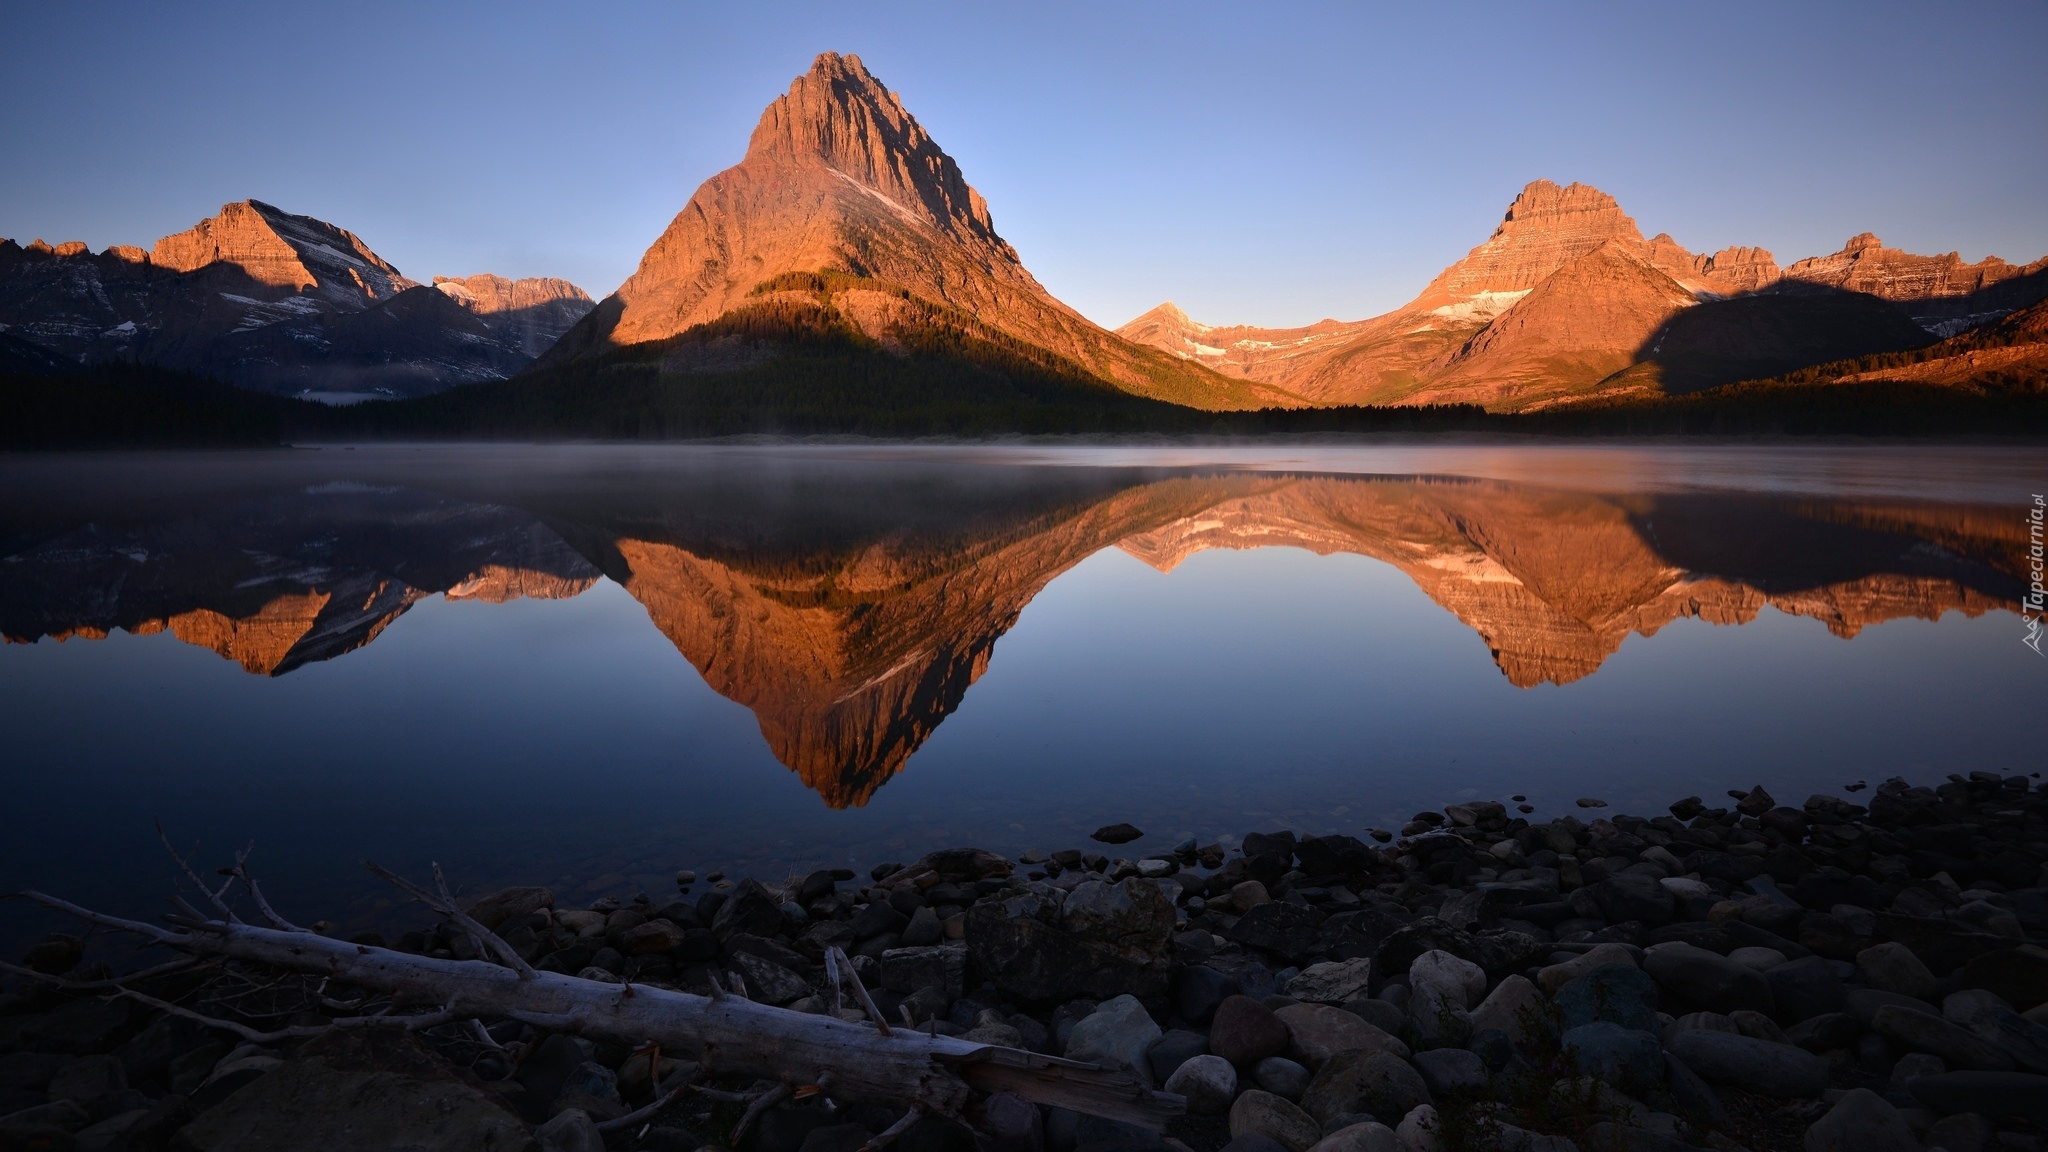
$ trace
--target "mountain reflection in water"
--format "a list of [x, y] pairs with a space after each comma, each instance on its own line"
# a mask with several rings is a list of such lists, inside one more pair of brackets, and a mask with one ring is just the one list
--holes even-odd
[[772, 753], [834, 808], [862, 805], [911, 758], [987, 669], [994, 646], [1046, 584], [1094, 553], [1113, 546], [1165, 572], [1202, 550], [1283, 547], [1366, 556], [1393, 566], [1478, 635], [1513, 685], [1569, 684], [1594, 674], [1631, 633], [1648, 637], [1678, 617], [1743, 625], [1766, 607], [1820, 621], [1844, 640], [1883, 620], [2017, 608], [2024, 586], [2025, 522], [2008, 508], [1926, 501], [1699, 490], [1628, 492], [1433, 475], [1328, 475], [1135, 467], [889, 466], [871, 461], [776, 461], [744, 467], [710, 461], [656, 471], [591, 469], [482, 475], [459, 469], [325, 472], [286, 465], [204, 468], [164, 486], [13, 483], [0, 510], [0, 630], [11, 643], [167, 632], [270, 677], [362, 648], [428, 595], [485, 600], [577, 597], [604, 576], [624, 588], [715, 691], [751, 710]]

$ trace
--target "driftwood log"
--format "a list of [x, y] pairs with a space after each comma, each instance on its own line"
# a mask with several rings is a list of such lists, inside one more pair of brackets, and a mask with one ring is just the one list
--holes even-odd
[[[437, 892], [428, 891], [370, 864], [371, 868], [470, 934], [484, 960], [443, 959], [332, 939], [292, 924], [274, 911], [248, 872], [244, 852], [219, 890], [210, 889], [179, 859], [185, 875], [213, 908], [206, 914], [179, 898], [179, 913], [163, 917], [168, 927], [106, 915], [41, 892], [21, 892], [18, 897], [109, 929], [133, 934], [200, 962], [227, 960], [305, 974], [390, 997], [394, 1006], [377, 1015], [345, 1016], [328, 1025], [262, 1033], [149, 997], [117, 979], [99, 982], [100, 989], [255, 1040], [279, 1040], [344, 1027], [427, 1028], [462, 1021], [512, 1019], [543, 1029], [646, 1046], [694, 1060], [709, 1074], [773, 1079], [787, 1092], [903, 1106], [911, 1111], [965, 1118], [975, 1093], [1008, 1092], [1032, 1102], [1155, 1129], [1183, 1111], [1182, 1098], [1153, 1090], [1132, 1072], [886, 1025], [848, 965], [827, 960], [836, 1004], [841, 980], [848, 981], [874, 1018], [861, 1022], [773, 1007], [712, 986], [712, 996], [535, 970], [498, 936], [462, 912], [436, 867]], [[239, 881], [268, 926], [245, 923], [226, 902], [227, 886]], [[432, 1009], [411, 1014], [395, 1013], [397, 1004]], [[163, 965], [136, 976], [163, 973], [176, 965]]]

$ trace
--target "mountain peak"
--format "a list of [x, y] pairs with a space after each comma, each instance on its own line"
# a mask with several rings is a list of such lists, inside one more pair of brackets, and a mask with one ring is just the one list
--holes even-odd
[[1615, 215], [1627, 220], [1614, 197], [1594, 187], [1576, 182], [1562, 188], [1548, 179], [1538, 179], [1527, 184], [1510, 205], [1502, 223], [1540, 219], [1553, 219], [1577, 214]]
[[346, 306], [359, 307], [416, 286], [351, 232], [315, 218], [287, 213], [267, 203], [251, 199], [223, 205], [219, 213], [182, 232], [159, 239], [151, 254], [151, 264], [185, 273], [215, 264], [232, 265], [263, 287], [298, 292], [314, 292]]
[[746, 160], [821, 163], [947, 231], [1007, 247], [995, 233], [985, 201], [965, 181], [955, 161], [943, 151], [890, 90], [855, 55], [819, 54], [809, 71], [793, 80], [787, 93], [768, 104], [750, 140]]
[[1463, 319], [1486, 319], [1504, 309], [1559, 268], [1615, 239], [1641, 247], [1647, 246], [1634, 220], [1624, 213], [1612, 195], [1578, 182], [1563, 187], [1541, 178], [1524, 186], [1488, 240], [1440, 274], [1407, 309]]

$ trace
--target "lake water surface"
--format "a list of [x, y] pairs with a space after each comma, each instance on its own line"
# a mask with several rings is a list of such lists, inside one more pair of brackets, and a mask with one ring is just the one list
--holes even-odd
[[[264, 453], [0, 458], [0, 779], [6, 799], [0, 890], [36, 886], [130, 913], [150, 913], [173, 888], [153, 822], [211, 866], [253, 839], [257, 871], [288, 916], [363, 924], [388, 911], [361, 858], [419, 874], [437, 860], [465, 890], [545, 882], [571, 898], [670, 892], [678, 868], [780, 876], [824, 865], [860, 868], [965, 843], [1007, 852], [1085, 846], [1094, 827], [1126, 819], [1149, 833], [1122, 855], [1280, 827], [1361, 834], [1457, 799], [1527, 797], [1541, 820], [1596, 796], [1627, 812], [1762, 783], [1785, 801], [1899, 774], [1919, 782], [1973, 769], [2037, 772], [2048, 661], [2021, 644], [2032, 494], [2048, 492], [2048, 453], [2008, 448], [1655, 447], [1110, 448], [385, 446]], [[40, 923], [10, 904], [0, 937]]]

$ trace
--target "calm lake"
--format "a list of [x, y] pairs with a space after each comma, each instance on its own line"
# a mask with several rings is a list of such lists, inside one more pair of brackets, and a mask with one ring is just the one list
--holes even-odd
[[[0, 457], [0, 778], [6, 799], [0, 890], [35, 886], [125, 913], [152, 914], [174, 888], [154, 822], [210, 868], [254, 840], [253, 866], [288, 917], [361, 925], [390, 912], [362, 858], [420, 876], [437, 860], [464, 891], [545, 882], [569, 899], [672, 893], [678, 868], [778, 877], [822, 866], [868, 867], [966, 843], [1004, 852], [1084, 846], [1096, 826], [1128, 820], [1149, 833], [1116, 855], [1282, 827], [1359, 835], [1457, 799], [1526, 797], [1542, 820], [1589, 796], [1650, 815], [1675, 798], [1763, 784], [1785, 801], [1888, 777], [2039, 770], [2048, 661], [2022, 644], [2032, 494], [2048, 492], [2048, 452], [2013, 448], [1391, 447], [1124, 448], [793, 446], [526, 447], [332, 447], [273, 453]], [[0, 938], [17, 938], [43, 922], [7, 904]]]

